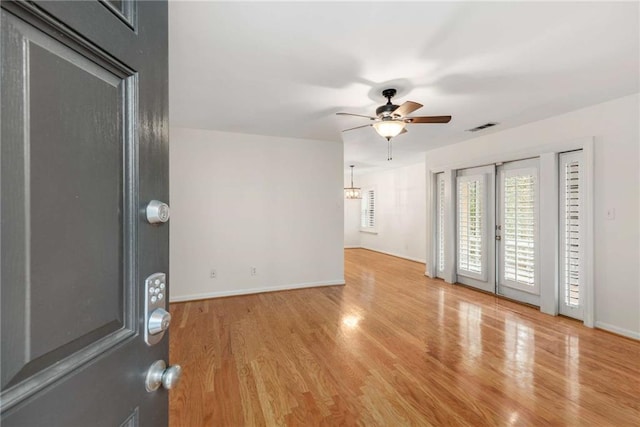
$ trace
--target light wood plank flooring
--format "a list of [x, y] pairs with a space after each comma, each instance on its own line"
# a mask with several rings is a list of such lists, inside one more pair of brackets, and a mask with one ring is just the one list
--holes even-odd
[[172, 304], [171, 362], [181, 364], [184, 370], [182, 383], [170, 393], [170, 426], [361, 426], [489, 425], [494, 426], [559, 425], [640, 426], [640, 342], [584, 327], [574, 320], [544, 315], [534, 309], [461, 287], [424, 277], [424, 265], [360, 249], [346, 250], [346, 286], [305, 289]]

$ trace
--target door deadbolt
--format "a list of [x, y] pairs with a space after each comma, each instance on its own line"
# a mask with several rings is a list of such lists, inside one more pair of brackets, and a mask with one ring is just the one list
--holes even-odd
[[169, 206], [165, 203], [157, 200], [153, 200], [148, 203], [146, 209], [146, 213], [147, 221], [151, 224], [166, 223], [169, 219], [170, 215], [170, 211]]

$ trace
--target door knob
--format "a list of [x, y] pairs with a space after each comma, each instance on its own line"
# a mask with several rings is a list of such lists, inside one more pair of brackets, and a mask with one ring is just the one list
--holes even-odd
[[145, 384], [146, 390], [150, 392], [157, 390], [161, 385], [166, 389], [172, 389], [178, 384], [182, 373], [182, 369], [180, 365], [173, 365], [167, 368], [166, 363], [162, 360], [157, 360], [152, 364], [147, 373]]

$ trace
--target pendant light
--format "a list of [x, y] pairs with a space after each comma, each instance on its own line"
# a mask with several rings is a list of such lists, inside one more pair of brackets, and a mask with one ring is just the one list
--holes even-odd
[[345, 187], [344, 190], [345, 198], [348, 199], [362, 199], [361, 188], [358, 188], [354, 187], [353, 182], [353, 171], [354, 165], [350, 165], [351, 171], [351, 186], [349, 187]]

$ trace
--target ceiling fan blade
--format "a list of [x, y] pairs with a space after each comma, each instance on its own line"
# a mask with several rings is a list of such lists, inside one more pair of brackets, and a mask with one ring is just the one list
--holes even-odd
[[377, 118], [375, 117], [368, 116], [356, 114], [351, 113], [339, 112], [335, 114], [338, 115], [343, 115], [360, 117], [367, 118], [371, 120], [375, 120]]
[[424, 105], [414, 102], [410, 101], [406, 101], [396, 109], [393, 112], [394, 115], [398, 115], [403, 117], [422, 107]]
[[365, 127], [369, 127], [373, 125], [370, 124], [365, 124], [367, 125], [363, 125], [347, 129], [341, 131], [344, 132]]
[[403, 120], [407, 123], [447, 123], [451, 120], [451, 116], [422, 116], [420, 117], [407, 117]]

